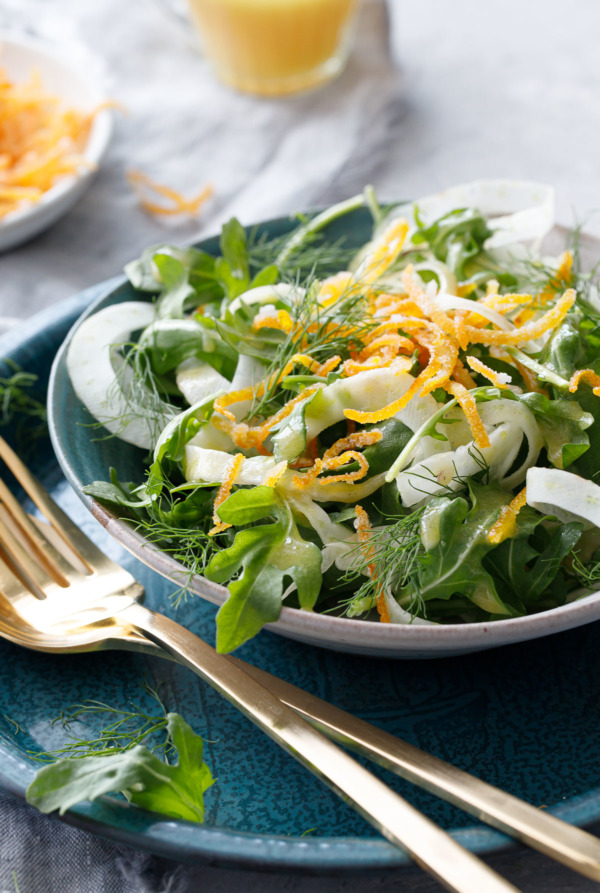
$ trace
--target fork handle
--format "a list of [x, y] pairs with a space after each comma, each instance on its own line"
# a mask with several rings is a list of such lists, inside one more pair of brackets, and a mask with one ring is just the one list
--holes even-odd
[[466, 811], [501, 831], [510, 835], [588, 877], [600, 882], [600, 841], [597, 837], [554, 816], [386, 732], [283, 680], [229, 655], [228, 660], [239, 665], [249, 674], [329, 737], [362, 754], [385, 768]]
[[218, 653], [208, 644], [175, 622], [138, 604], [134, 604], [119, 613], [119, 621], [126, 622], [171, 654], [196, 673], [295, 758], [353, 807], [385, 837], [405, 851], [422, 867], [448, 889], [457, 893], [506, 893], [517, 889], [494, 872], [486, 865], [374, 776], [233, 662]]

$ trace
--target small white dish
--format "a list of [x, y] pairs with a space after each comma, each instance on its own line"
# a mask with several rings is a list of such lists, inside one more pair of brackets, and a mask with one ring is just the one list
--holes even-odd
[[[7, 31], [0, 31], [0, 67], [6, 71], [12, 80], [25, 81], [33, 71], [39, 72], [46, 90], [64, 99], [68, 105], [83, 111], [91, 111], [99, 107], [106, 98], [94, 65], [86, 65], [83, 56], [73, 65], [70, 54], [61, 53], [61, 47], [31, 36]], [[103, 109], [94, 118], [86, 147], [82, 153], [91, 166], [63, 179], [45, 193], [40, 199], [9, 214], [0, 221], [0, 251], [5, 251], [27, 241], [49, 227], [72, 207], [88, 187], [107, 149], [112, 132], [112, 114], [109, 109]]]

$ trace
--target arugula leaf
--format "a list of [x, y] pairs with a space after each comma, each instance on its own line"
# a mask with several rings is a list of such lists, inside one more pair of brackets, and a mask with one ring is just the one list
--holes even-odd
[[27, 801], [45, 814], [58, 810], [61, 815], [81, 800], [92, 800], [110, 792], [122, 792], [134, 805], [175, 818], [198, 822], [204, 821], [204, 793], [213, 783], [211, 772], [203, 760], [203, 741], [179, 715], [171, 713], [167, 715], [167, 728], [179, 757], [177, 765], [169, 765], [142, 744], [119, 754], [63, 759], [46, 766], [37, 772], [26, 793]]
[[172, 371], [185, 360], [193, 357], [208, 363], [230, 380], [234, 374], [238, 359], [237, 353], [229, 345], [209, 334], [206, 328], [194, 319], [178, 319], [169, 318], [156, 320], [144, 330], [138, 342], [138, 349], [146, 353], [155, 374], [162, 375]]
[[[139, 290], [149, 292], [163, 292], [177, 287], [184, 274], [195, 293], [197, 303], [204, 303], [223, 297], [223, 291], [216, 278], [215, 269], [215, 258], [202, 250], [191, 247], [185, 248], [165, 244], [152, 246], [146, 249], [139, 258], [126, 265], [125, 272], [133, 286]], [[170, 265], [165, 258], [173, 258], [180, 266]], [[163, 273], [155, 260], [157, 257], [162, 259]], [[168, 312], [164, 315], [174, 315]]]
[[247, 240], [245, 230], [235, 217], [222, 226], [220, 245], [223, 257], [217, 259], [215, 265], [215, 273], [226, 295], [231, 300], [248, 289], [250, 285], [250, 276], [247, 246]]
[[[471, 509], [467, 500], [461, 497], [452, 498], [441, 497], [431, 500], [427, 508], [428, 522], [432, 522], [434, 513], [438, 535], [437, 542], [419, 558], [418, 580], [415, 586], [418, 598], [424, 602], [433, 599], [449, 599], [458, 593], [491, 615], [512, 615], [516, 612], [498, 596], [493, 578], [482, 564], [482, 558], [495, 547], [488, 539], [489, 530], [498, 517], [501, 507], [509, 501], [510, 495], [498, 487], [470, 484], [470, 491], [473, 504]], [[413, 597], [411, 592], [401, 591], [399, 598], [400, 603]]]
[[466, 279], [465, 266], [467, 262], [481, 253], [485, 241], [491, 234], [484, 217], [479, 211], [472, 209], [456, 209], [442, 216], [427, 228], [420, 226], [412, 240], [415, 245], [426, 241], [437, 258], [445, 263], [459, 279]]
[[548, 529], [541, 523], [546, 520], [540, 513], [529, 507], [524, 507], [517, 517], [517, 535], [499, 544], [483, 561], [493, 573], [506, 600], [522, 607], [522, 614], [531, 609], [539, 609], [539, 602], [544, 597], [544, 607], [553, 607], [564, 602], [567, 592], [566, 582], [559, 574], [561, 562], [575, 547], [581, 536], [583, 525], [577, 522], [571, 522]]
[[[229, 582], [229, 597], [217, 614], [217, 651], [230, 652], [258, 633], [265, 624], [277, 620], [280, 614], [285, 580], [292, 580], [297, 589], [300, 606], [306, 610], [312, 610], [319, 594], [321, 583], [321, 551], [315, 544], [304, 541], [299, 535], [289, 507], [279, 499], [273, 488], [261, 486], [246, 490], [237, 490], [219, 507], [218, 514], [222, 520], [235, 526], [247, 524], [256, 525], [239, 530], [231, 547], [215, 553], [205, 571], [207, 578], [219, 583]], [[268, 518], [274, 519], [269, 523], [259, 523]]]
[[549, 460], [557, 468], [566, 468], [589, 449], [590, 441], [586, 431], [594, 422], [594, 417], [590, 412], [585, 412], [576, 399], [562, 398], [552, 400], [540, 393], [530, 392], [518, 396], [519, 401], [527, 406], [535, 416], [546, 447]]

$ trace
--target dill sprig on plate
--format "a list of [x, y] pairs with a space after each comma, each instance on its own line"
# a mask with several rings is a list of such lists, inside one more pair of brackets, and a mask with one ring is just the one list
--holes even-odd
[[[68, 733], [68, 740], [66, 744], [52, 751], [27, 751], [35, 761], [50, 763], [63, 758], [84, 758], [90, 756], [109, 756], [122, 753], [140, 744], [145, 744], [150, 750], [163, 756], [167, 761], [174, 748], [167, 731], [167, 709], [157, 689], [144, 684], [143, 689], [155, 699], [160, 709], [160, 713], [152, 714], [132, 702], [130, 709], [120, 709], [94, 699], [87, 700], [74, 704], [62, 711], [51, 723], [52, 728], [59, 725]], [[79, 722], [84, 722], [95, 716], [105, 717], [108, 722], [95, 737], [88, 738], [79, 736], [72, 731], [72, 727]]]

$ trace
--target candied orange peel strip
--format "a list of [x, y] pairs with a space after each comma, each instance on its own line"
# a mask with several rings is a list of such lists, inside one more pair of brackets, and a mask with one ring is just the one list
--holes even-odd
[[526, 503], [526, 488], [523, 488], [519, 493], [507, 506], [503, 506], [500, 511], [500, 515], [498, 519], [491, 528], [488, 534], [488, 540], [496, 545], [511, 537], [516, 533], [516, 519], [521, 509]]
[[287, 460], [282, 460], [268, 473], [263, 481], [263, 486], [274, 488], [287, 469]]
[[476, 402], [470, 391], [461, 384], [452, 380], [444, 386], [448, 393], [450, 393], [457, 401], [464, 413], [472, 433], [474, 442], [478, 448], [482, 449], [490, 447], [489, 437], [477, 410]]
[[467, 362], [470, 368], [475, 372], [482, 375], [491, 382], [493, 386], [501, 390], [507, 388], [510, 383], [510, 376], [507, 375], [508, 381], [502, 378], [501, 374], [492, 369], [475, 356], [467, 356]]
[[577, 391], [579, 384], [583, 381], [590, 385], [595, 396], [600, 396], [600, 376], [591, 369], [585, 369], [581, 370], [577, 370], [572, 376], [569, 382], [569, 390], [572, 394]]
[[486, 345], [517, 346], [531, 340], [534, 340], [549, 330], [555, 328], [560, 325], [575, 302], [576, 296], [574, 289], [567, 289], [552, 308], [541, 317], [517, 328], [509, 332], [487, 329], [478, 329], [472, 326], [465, 326], [471, 343], [478, 343]]
[[[373, 578], [375, 571], [375, 564], [370, 560], [372, 556], [372, 548], [369, 544], [372, 536], [372, 527], [368, 515], [361, 505], [357, 504], [355, 507], [356, 520], [354, 525], [358, 536], [359, 542], [367, 547], [366, 551], [368, 563], [367, 568], [370, 577]], [[380, 622], [390, 623], [391, 621], [387, 607], [384, 592], [382, 587], [378, 587], [378, 591], [376, 599], [376, 606], [380, 618]]]
[[259, 330], [263, 328], [270, 328], [282, 331], [288, 334], [294, 329], [294, 323], [288, 311], [282, 309], [273, 314], [267, 314], [262, 316], [258, 315], [255, 317], [252, 328], [255, 330]]
[[231, 490], [239, 472], [241, 464], [245, 457], [242, 453], [238, 453], [233, 457], [231, 462], [227, 469], [224, 479], [220, 486], [215, 498], [213, 510], [213, 521], [215, 526], [209, 531], [209, 535], [214, 535], [222, 532], [232, 525], [221, 520], [218, 514], [218, 509], [225, 501], [229, 497]]
[[[213, 189], [211, 185], [207, 185], [197, 194], [190, 198], [184, 197], [181, 193], [166, 185], [157, 182], [141, 171], [137, 170], [130, 170], [127, 174], [127, 179], [137, 194], [142, 208], [151, 214], [167, 216], [185, 214], [192, 216], [198, 215], [206, 201], [213, 195]], [[148, 194], [164, 197], [171, 205], [160, 204], [148, 197]]]
[[363, 262], [360, 278], [361, 283], [370, 284], [377, 281], [394, 262], [401, 252], [410, 228], [407, 219], [400, 218], [390, 224], [376, 241], [372, 249]]

